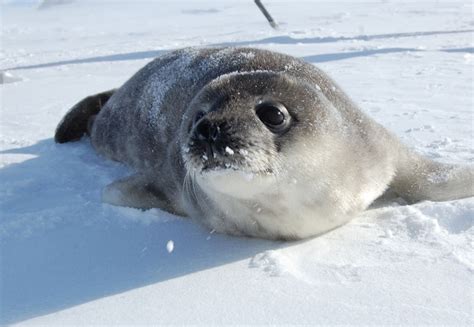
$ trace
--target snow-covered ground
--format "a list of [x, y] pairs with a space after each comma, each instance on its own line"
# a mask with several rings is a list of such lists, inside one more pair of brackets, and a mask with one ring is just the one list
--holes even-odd
[[474, 267], [473, 234], [474, 198], [445, 202], [424, 202], [409, 206], [396, 202], [380, 203], [345, 226], [320, 237], [299, 242], [283, 243], [213, 234], [190, 221], [157, 210], [143, 211], [101, 204], [100, 190], [112, 181], [131, 172], [127, 168], [97, 156], [87, 140], [56, 146], [52, 138], [56, 124], [71, 106], [86, 95], [117, 87], [154, 57], [169, 50], [192, 45], [251, 45], [296, 55], [325, 69], [365, 111], [423, 154], [441, 161], [472, 164], [474, 157], [473, 97], [474, 29], [472, 1], [263, 1], [280, 25], [279, 31], [272, 31], [252, 1], [48, 1], [47, 6], [31, 0], [3, 0], [0, 65], [2, 71], [0, 131], [0, 275], [0, 324], [18, 323], [28, 325], [177, 323], [182, 324], [293, 324], [474, 324]]

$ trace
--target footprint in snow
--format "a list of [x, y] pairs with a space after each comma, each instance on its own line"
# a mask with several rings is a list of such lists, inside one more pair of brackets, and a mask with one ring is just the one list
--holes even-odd
[[310, 279], [304, 274], [298, 266], [295, 259], [289, 256], [278, 251], [270, 250], [256, 255], [250, 260], [249, 267], [252, 268], [258, 268], [262, 270], [270, 276], [275, 277], [291, 276], [297, 279], [308, 283], [312, 283]]

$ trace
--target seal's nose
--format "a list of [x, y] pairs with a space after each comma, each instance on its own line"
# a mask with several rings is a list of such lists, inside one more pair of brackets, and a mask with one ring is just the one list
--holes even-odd
[[199, 121], [195, 127], [194, 131], [195, 135], [196, 138], [203, 141], [214, 142], [219, 138], [221, 131], [220, 132], [220, 127], [215, 123], [210, 121], [209, 119], [204, 118]]

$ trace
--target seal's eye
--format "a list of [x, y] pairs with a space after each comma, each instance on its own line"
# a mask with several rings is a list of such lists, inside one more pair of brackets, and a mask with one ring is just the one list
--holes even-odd
[[288, 117], [286, 109], [284, 106], [278, 103], [266, 102], [259, 104], [256, 108], [256, 113], [259, 119], [273, 132], [279, 132], [283, 131], [288, 124]]

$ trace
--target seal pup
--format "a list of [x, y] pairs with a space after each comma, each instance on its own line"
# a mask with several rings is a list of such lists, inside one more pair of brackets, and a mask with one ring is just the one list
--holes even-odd
[[189, 48], [171, 52], [152, 61], [139, 71], [120, 88], [88, 97], [73, 107], [58, 125], [54, 139], [60, 143], [77, 140], [87, 132], [96, 151], [103, 156], [126, 164], [135, 170], [136, 174], [113, 183], [103, 190], [103, 201], [111, 204], [145, 209], [155, 207], [180, 215], [189, 216], [218, 232], [274, 239], [299, 239], [323, 233], [340, 226], [365, 209], [389, 188], [408, 201], [433, 200], [447, 200], [473, 196], [473, 168], [437, 163], [412, 152], [393, 135], [362, 112], [330, 77], [314, 66], [294, 57], [261, 49], [245, 48]]

